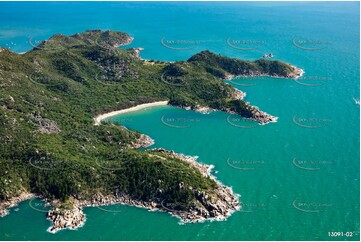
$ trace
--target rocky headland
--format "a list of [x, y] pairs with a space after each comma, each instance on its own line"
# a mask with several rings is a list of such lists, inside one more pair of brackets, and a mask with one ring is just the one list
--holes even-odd
[[21, 202], [22, 202], [31, 198], [35, 197], [35, 194], [30, 193], [23, 191], [25, 192], [21, 192], [20, 195], [16, 196], [4, 201], [0, 200], [0, 217], [3, 217], [9, 214], [9, 213], [8, 209], [16, 206]]
[[[163, 200], [144, 201], [132, 198], [128, 195], [120, 193], [109, 195], [95, 194], [90, 201], [79, 197], [72, 199], [73, 208], [54, 208], [47, 213], [47, 217], [53, 224], [49, 231], [54, 232], [64, 229], [75, 229], [82, 226], [86, 220], [85, 215], [81, 210], [85, 207], [95, 207], [118, 204], [134, 206], [151, 210], [159, 210], [180, 218], [181, 222], [187, 223], [202, 222], [208, 220], [224, 220], [234, 212], [240, 209], [239, 195], [233, 193], [232, 189], [221, 184], [215, 177], [211, 175], [212, 166], [199, 163], [195, 157], [180, 154], [160, 148], [152, 149], [153, 153], [154, 152], [176, 158], [186, 162], [194, 168], [201, 172], [202, 176], [209, 177], [216, 182], [217, 186], [212, 195], [202, 191], [192, 190], [196, 195], [197, 200], [192, 202], [192, 206], [187, 210], [176, 210], [176, 205]], [[179, 187], [181, 190], [185, 184], [180, 182]]]

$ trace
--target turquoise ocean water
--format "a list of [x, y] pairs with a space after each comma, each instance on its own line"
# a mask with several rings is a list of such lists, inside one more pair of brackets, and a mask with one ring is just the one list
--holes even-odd
[[[36, 43], [57, 33], [71, 34], [89, 29], [108, 29], [125, 31], [135, 38], [130, 47], [143, 47], [142, 58], [172, 61], [186, 59], [205, 48], [227, 56], [253, 60], [259, 58], [265, 53], [273, 52], [275, 58], [305, 69], [305, 73], [298, 83], [290, 79], [258, 78], [233, 80], [231, 84], [247, 93], [246, 100], [279, 118], [278, 122], [260, 126], [220, 112], [205, 115], [170, 107], [158, 107], [126, 114], [110, 119], [149, 135], [156, 141], [153, 147], [161, 147], [194, 156], [201, 162], [214, 165], [214, 175], [224, 184], [232, 187], [235, 192], [241, 195], [242, 210], [233, 214], [227, 221], [180, 225], [178, 219], [167, 214], [126, 206], [112, 206], [101, 208], [84, 208], [87, 218], [85, 226], [75, 231], [65, 230], [52, 235], [46, 231], [50, 224], [41, 208], [41, 201], [35, 200], [24, 202], [12, 209], [10, 215], [0, 219], [0, 240], [222, 240], [359, 240], [359, 172], [360, 140], [359, 117], [360, 107], [354, 99], [359, 100], [359, 57], [359, 3], [290, 3], [286, 2], [272, 3], [95, 3], [1, 3], [0, 4], [0, 46], [9, 47], [18, 53], [31, 49], [29, 42]], [[343, 237], [329, 237], [328, 232], [344, 232]]]

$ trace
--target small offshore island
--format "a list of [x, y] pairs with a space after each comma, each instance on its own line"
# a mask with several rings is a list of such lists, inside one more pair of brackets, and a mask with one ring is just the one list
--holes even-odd
[[25, 200], [35, 197], [43, 199], [52, 207], [46, 216], [53, 224], [49, 231], [54, 232], [64, 228], [74, 229], [85, 223], [85, 215], [82, 211], [82, 207], [124, 204], [164, 211], [179, 217], [184, 222], [198, 222], [206, 220], [222, 220], [240, 208], [239, 196], [218, 181], [209, 173], [212, 167], [198, 162], [194, 158], [160, 148], [141, 151], [137, 148], [150, 146], [154, 141], [149, 137], [116, 124], [101, 121], [108, 117], [125, 111], [118, 111], [149, 103], [166, 104], [201, 112], [217, 110], [240, 115], [263, 124], [275, 122], [277, 118], [244, 101], [245, 94], [222, 81], [239, 76], [267, 76], [285, 78], [298, 78], [304, 71], [286, 63], [267, 60], [247, 61], [228, 58], [205, 50], [186, 60], [173, 63], [144, 60], [139, 57], [139, 49], [120, 49], [116, 47], [131, 43], [132, 39], [127, 33], [108, 31], [92, 30], [70, 36], [56, 35], [22, 55], [0, 47], [0, 150], [0, 216], [8, 215], [8, 209]]

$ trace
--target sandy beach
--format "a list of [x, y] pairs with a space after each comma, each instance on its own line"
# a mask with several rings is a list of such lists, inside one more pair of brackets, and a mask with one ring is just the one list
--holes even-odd
[[142, 109], [151, 107], [160, 106], [164, 106], [168, 104], [168, 101], [156, 101], [158, 102], [147, 103], [141, 104], [130, 108], [114, 111], [96, 116], [94, 119], [95, 126], [96, 125], [100, 125], [101, 121], [112, 116], [125, 113], [137, 111]]

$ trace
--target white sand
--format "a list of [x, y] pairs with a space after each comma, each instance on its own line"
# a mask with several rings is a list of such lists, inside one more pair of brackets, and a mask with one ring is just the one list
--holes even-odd
[[138, 105], [130, 108], [120, 110], [107, 113], [100, 115], [94, 118], [95, 125], [100, 125], [101, 121], [112, 116], [125, 113], [137, 111], [142, 109], [151, 107], [160, 106], [164, 106], [168, 104], [168, 101], [160, 101], [156, 102], [148, 103]]

